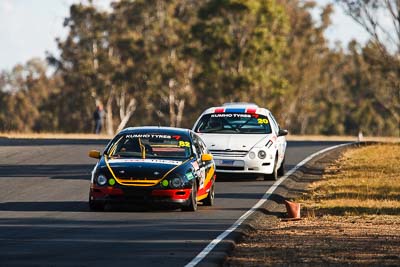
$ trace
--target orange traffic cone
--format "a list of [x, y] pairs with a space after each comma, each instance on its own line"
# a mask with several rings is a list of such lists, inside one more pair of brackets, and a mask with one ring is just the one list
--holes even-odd
[[300, 204], [298, 203], [293, 202], [285, 200], [284, 201], [287, 211], [289, 220], [290, 219], [299, 219], [301, 218], [300, 213]]

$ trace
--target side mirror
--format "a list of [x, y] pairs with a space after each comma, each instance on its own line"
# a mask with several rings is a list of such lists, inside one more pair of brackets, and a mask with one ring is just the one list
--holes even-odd
[[278, 136], [286, 136], [288, 134], [288, 130], [284, 129], [279, 129]]
[[211, 161], [213, 158], [212, 154], [202, 154], [201, 159], [203, 161]]
[[100, 159], [101, 156], [99, 151], [95, 150], [91, 150], [90, 152], [89, 150], [88, 156], [92, 158], [99, 159]]

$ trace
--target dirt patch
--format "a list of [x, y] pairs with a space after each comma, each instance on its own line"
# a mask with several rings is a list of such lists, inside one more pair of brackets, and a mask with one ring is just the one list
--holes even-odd
[[263, 208], [249, 222], [231, 254], [227, 259], [223, 266], [341, 266], [345, 265], [356, 266], [400, 266], [400, 216], [381, 215], [349, 216], [316, 216], [312, 211], [302, 210], [302, 221], [285, 221], [281, 220], [286, 216], [286, 210], [282, 199], [297, 199], [307, 192], [310, 183], [320, 180], [327, 166], [335, 162], [346, 148], [343, 148], [315, 158], [304, 166], [289, 179], [282, 184]]
[[236, 247], [233, 254], [227, 259], [226, 266], [313, 266], [332, 265], [341, 266], [345, 265], [360, 266], [398, 266], [400, 262], [400, 222], [397, 216], [365, 217], [350, 217], [328, 216], [324, 217], [307, 218], [300, 221], [279, 221], [273, 226], [266, 220], [259, 220], [257, 229], [248, 233]]

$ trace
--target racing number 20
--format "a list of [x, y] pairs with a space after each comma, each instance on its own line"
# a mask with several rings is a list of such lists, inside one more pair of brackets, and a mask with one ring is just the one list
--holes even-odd
[[261, 118], [259, 118], [257, 120], [259, 125], [260, 124], [268, 124], [269, 123], [268, 119], [264, 118], [265, 119]]

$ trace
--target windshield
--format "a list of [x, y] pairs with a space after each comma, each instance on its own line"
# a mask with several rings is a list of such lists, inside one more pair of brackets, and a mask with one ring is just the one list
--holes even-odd
[[185, 136], [159, 134], [156, 133], [152, 134], [129, 134], [123, 135], [116, 139], [114, 143], [110, 147], [106, 153], [110, 157], [118, 158], [122, 157], [135, 158], [160, 158], [185, 159], [190, 157], [192, 153], [190, 140]]
[[255, 114], [239, 113], [215, 113], [213, 114], [207, 114], [202, 117], [197, 125], [195, 131], [201, 133], [225, 133], [248, 134], [267, 134], [271, 133], [271, 127], [268, 118], [262, 115]]

